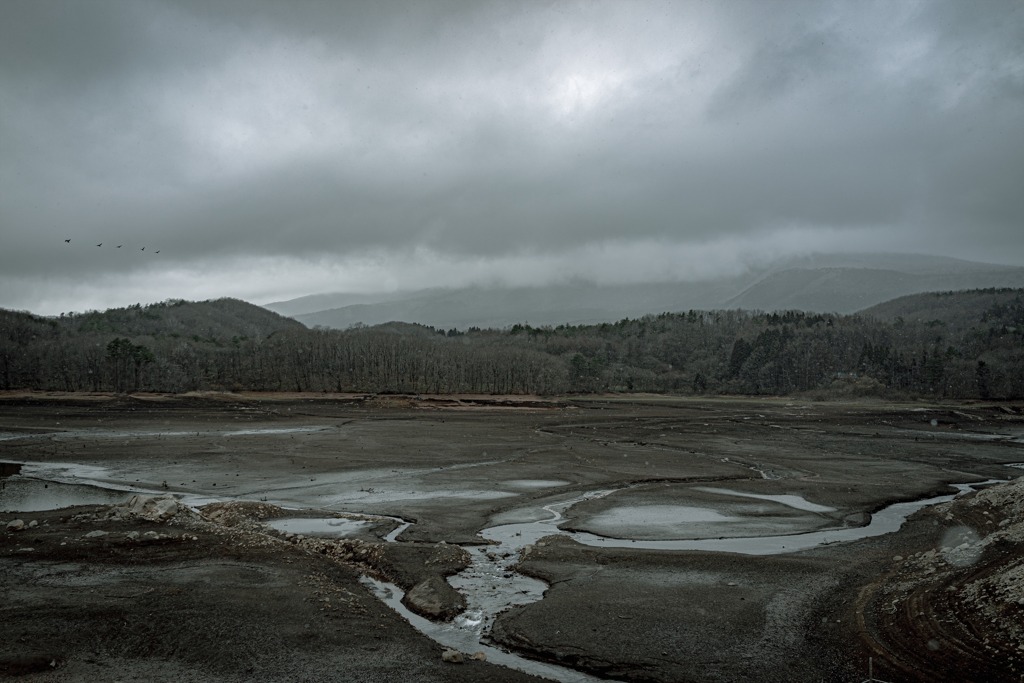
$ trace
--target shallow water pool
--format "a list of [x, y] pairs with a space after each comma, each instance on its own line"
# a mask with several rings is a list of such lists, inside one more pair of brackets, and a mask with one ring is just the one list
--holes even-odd
[[337, 518], [287, 518], [266, 521], [266, 525], [280, 532], [319, 537], [334, 538], [343, 538], [352, 536], [373, 526], [373, 522], [365, 519]]

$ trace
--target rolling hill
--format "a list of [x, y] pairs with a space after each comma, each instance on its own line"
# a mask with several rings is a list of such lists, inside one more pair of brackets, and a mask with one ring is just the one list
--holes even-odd
[[297, 321], [241, 300], [225, 298], [200, 302], [174, 300], [144, 306], [140, 305], [54, 317], [41, 317], [29, 313], [0, 309], [0, 324], [6, 330], [20, 330], [19, 334], [40, 337], [55, 336], [117, 335], [127, 337], [199, 337], [204, 339], [227, 340], [234, 338], [264, 338], [283, 330], [305, 329], [303, 325]]

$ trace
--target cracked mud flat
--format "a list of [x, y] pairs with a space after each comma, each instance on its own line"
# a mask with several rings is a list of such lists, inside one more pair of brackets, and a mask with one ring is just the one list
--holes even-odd
[[[406, 590], [432, 575], [454, 575], [466, 565], [454, 544], [480, 544], [482, 529], [544, 519], [543, 507], [599, 490], [615, 491], [569, 507], [563, 527], [630, 538], [688, 538], [789, 533], [858, 526], [889, 503], [948, 493], [947, 483], [1017, 477], [1021, 460], [1021, 406], [818, 404], [789, 400], [691, 400], [651, 397], [542, 401], [282, 396], [133, 397], [9, 395], [0, 397], [0, 460], [26, 464], [24, 472], [7, 477], [1, 494], [32, 508], [32, 489], [73, 503], [81, 475], [109, 487], [169, 493], [194, 504], [235, 498], [292, 508], [277, 517], [320, 519], [380, 514], [416, 522], [398, 533], [399, 543], [381, 544], [400, 520], [339, 526], [354, 535], [341, 546], [296, 543], [252, 531], [243, 513], [230, 525], [182, 517], [163, 524], [97, 517], [95, 505], [68, 512], [0, 512], [0, 521], [36, 520], [34, 528], [0, 534], [0, 581], [7, 599], [0, 609], [0, 674], [24, 673], [24, 680], [92, 680], [131, 676], [153, 680], [537, 680], [526, 674], [481, 661], [443, 663], [441, 649], [367, 592], [358, 576], [374, 571]], [[1014, 596], [1021, 540], [1010, 533], [962, 550], [970, 562], [928, 564], [963, 527], [985, 540], [998, 530], [1012, 495], [980, 510], [956, 500], [946, 512], [923, 511], [897, 533], [790, 554], [756, 557], [728, 553], [584, 547], [565, 537], [538, 539], [519, 564], [520, 571], [552, 584], [543, 599], [499, 615], [491, 633], [497, 643], [530, 655], [618, 680], [864, 680], [870, 655], [878, 677], [893, 681], [951, 679], [1020, 680], [1019, 637], [998, 625], [1024, 618]], [[168, 539], [124, 541], [131, 531], [169, 533]], [[27, 477], [63, 471], [66, 484]], [[950, 625], [967, 609], [986, 618], [960, 617], [965, 626]]]

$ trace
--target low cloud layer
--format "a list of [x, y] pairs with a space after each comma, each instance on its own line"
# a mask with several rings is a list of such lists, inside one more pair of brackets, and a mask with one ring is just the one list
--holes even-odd
[[44, 1], [0, 5], [0, 306], [47, 313], [167, 299], [235, 296], [261, 302], [323, 291], [369, 292], [471, 284], [530, 284], [577, 278], [606, 282], [696, 279], [731, 274], [774, 257], [837, 251], [917, 252], [1024, 265], [1024, 52], [1024, 9], [1019, 2], [988, 3], [984, 12], [960, 2], [487, 3], [63, 2]]

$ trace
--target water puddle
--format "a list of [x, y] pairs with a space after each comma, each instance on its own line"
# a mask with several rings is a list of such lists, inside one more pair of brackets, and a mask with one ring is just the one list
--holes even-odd
[[695, 490], [717, 494], [765, 500], [774, 502], [799, 510], [813, 512], [836, 512], [835, 508], [812, 503], [797, 495], [780, 495], [758, 494], [712, 487], [696, 487]]
[[333, 498], [329, 496], [323, 499], [322, 504], [328, 506], [340, 503], [353, 504], [373, 504], [444, 499], [489, 500], [502, 498], [515, 497], [514, 493], [490, 490], [452, 489], [427, 491], [417, 490], [377, 489], [373, 488], [352, 492], [347, 492]]
[[331, 430], [331, 427], [325, 426], [308, 426], [304, 427], [270, 428], [256, 428], [228, 431], [222, 434], [227, 437], [244, 436], [284, 435], [285, 434], [301, 434], [325, 431]]
[[290, 533], [298, 535], [326, 538], [347, 538], [390, 522], [396, 525], [394, 529], [381, 538], [386, 543], [398, 542], [398, 537], [414, 523], [395, 516], [365, 514], [358, 517], [344, 518], [293, 518], [270, 520], [263, 525], [282, 533]]
[[283, 533], [288, 533], [306, 536], [333, 538], [343, 538], [350, 537], [359, 533], [374, 525], [373, 521], [366, 519], [332, 518], [286, 518], [266, 521], [264, 525]]
[[[745, 518], [726, 515], [708, 508], [677, 505], [652, 504], [650, 505], [634, 505], [614, 507], [593, 516], [587, 522], [587, 526], [600, 531], [608, 536], [625, 537], [664, 537], [669, 535], [685, 533], [688, 525], [702, 524], [702, 534], [715, 534], [714, 527], [720, 524], [732, 524]], [[710, 525], [710, 531], [703, 525]]]
[[652, 550], [687, 550], [736, 553], [750, 555], [764, 555], [783, 554], [807, 550], [829, 544], [847, 542], [878, 536], [898, 531], [908, 516], [928, 506], [950, 501], [958, 495], [984, 485], [999, 483], [998, 479], [974, 484], [956, 484], [957, 493], [920, 500], [893, 504], [872, 515], [870, 523], [866, 526], [837, 528], [799, 534], [734, 538], [681, 540], [654, 540], [611, 538], [584, 532], [564, 532], [579, 543], [594, 547], [647, 549]]
[[50, 510], [79, 505], [104, 505], [124, 502], [126, 495], [144, 491], [138, 488], [113, 484], [98, 485], [96, 480], [108, 472], [103, 468], [83, 465], [65, 464], [41, 464], [0, 462], [0, 507], [5, 511], [22, 511], [26, 512]]
[[526, 479], [519, 479], [517, 480], [509, 480], [502, 483], [506, 486], [514, 489], [525, 490], [535, 490], [547, 488], [552, 488], [569, 485], [570, 482], [562, 480]]
[[125, 493], [87, 485], [66, 484], [39, 480], [22, 476], [13, 476], [3, 479], [0, 485], [0, 510], [7, 512], [34, 512], [58, 509], [75, 505], [104, 505], [125, 502]]

